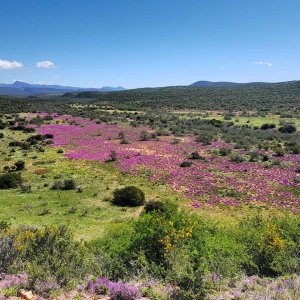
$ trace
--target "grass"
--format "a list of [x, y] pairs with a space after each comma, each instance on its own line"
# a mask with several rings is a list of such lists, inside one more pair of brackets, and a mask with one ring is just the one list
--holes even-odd
[[[21, 224], [35, 225], [52, 224], [68, 224], [74, 231], [78, 239], [82, 238], [86, 240], [101, 236], [107, 228], [127, 221], [139, 215], [139, 208], [122, 208], [112, 205], [110, 200], [114, 189], [130, 185], [134, 185], [141, 188], [145, 192], [147, 200], [156, 199], [172, 199], [185, 200], [165, 185], [155, 185], [144, 178], [123, 174], [115, 168], [113, 164], [67, 159], [62, 154], [58, 154], [56, 147], [47, 147], [43, 153], [35, 150], [21, 150], [15, 146], [16, 152], [10, 153], [7, 145], [10, 140], [23, 140], [30, 136], [23, 133], [4, 130], [5, 138], [1, 141], [0, 152], [0, 166], [11, 165], [19, 159], [26, 161], [26, 169], [22, 173], [25, 183], [30, 184], [32, 189], [31, 193], [23, 193], [18, 189], [0, 190], [0, 201], [1, 205], [0, 220], [11, 222], [15, 226]], [[75, 190], [67, 191], [51, 190], [51, 185], [57, 180], [63, 180], [70, 178], [74, 179], [77, 185], [82, 188], [82, 193]]]

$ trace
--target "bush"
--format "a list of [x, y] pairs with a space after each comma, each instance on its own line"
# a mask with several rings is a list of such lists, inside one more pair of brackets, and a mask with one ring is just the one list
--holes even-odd
[[66, 226], [60, 226], [56, 227], [44, 227], [40, 229], [21, 227], [13, 234], [14, 244], [17, 254], [12, 263], [9, 270], [17, 272], [21, 266], [23, 271], [29, 274], [33, 281], [38, 280], [45, 280], [50, 277], [54, 278], [60, 285], [64, 286], [74, 279], [83, 279], [92, 268], [92, 258], [87, 252], [87, 250], [82, 243], [74, 241], [73, 235]]
[[181, 167], [190, 167], [192, 164], [192, 162], [185, 161], [181, 163], [180, 166]]
[[213, 136], [206, 134], [204, 135], [203, 135], [196, 137], [195, 141], [198, 143], [200, 143], [204, 146], [210, 145], [212, 142], [214, 138]]
[[17, 251], [14, 244], [15, 240], [15, 235], [13, 234], [9, 234], [1, 228], [0, 233], [0, 273], [8, 273], [10, 267], [17, 256]]
[[283, 157], [285, 153], [284, 149], [281, 147], [276, 147], [274, 150], [274, 152], [275, 156], [279, 157]]
[[230, 157], [230, 161], [237, 163], [241, 163], [245, 161], [244, 157], [238, 153], [236, 152], [235, 152], [231, 154]]
[[286, 145], [286, 149], [292, 153], [293, 154], [300, 154], [300, 143], [298, 142], [294, 142], [296, 141], [288, 143]]
[[44, 122], [44, 120], [39, 116], [32, 118], [29, 123], [32, 124], [36, 124], [34, 125], [41, 126]]
[[145, 196], [143, 191], [138, 188], [134, 186], [127, 186], [127, 187], [120, 189], [115, 190], [113, 194], [113, 198], [112, 202], [117, 205], [124, 206], [140, 206], [144, 204], [145, 200]]
[[24, 170], [25, 166], [25, 162], [20, 160], [18, 161], [14, 164], [16, 168], [16, 171], [19, 171]]
[[251, 263], [245, 270], [249, 275], [257, 274], [263, 276], [275, 276], [285, 274], [299, 273], [300, 269], [300, 259], [298, 255], [300, 240], [299, 227], [300, 225], [299, 220], [287, 217], [279, 219], [275, 217], [265, 217], [261, 215], [258, 215], [242, 220], [239, 225], [239, 229], [237, 232], [237, 241], [245, 245], [247, 254], [250, 257]]
[[276, 125], [275, 124], [271, 124], [265, 123], [266, 124], [262, 124], [260, 128], [262, 130], [266, 130], [276, 128]]
[[106, 161], [109, 162], [113, 162], [117, 161], [117, 155], [116, 151], [111, 151], [109, 157]]
[[292, 124], [285, 124], [279, 128], [279, 131], [283, 133], [290, 133], [288, 134], [296, 132], [297, 128]]
[[196, 159], [202, 160], [206, 159], [202, 156], [196, 151], [194, 152], [192, 152], [189, 158], [191, 159], [198, 160]]
[[72, 190], [76, 189], [76, 185], [74, 180], [72, 179], [67, 179], [63, 181], [55, 181], [52, 186], [51, 189], [54, 190]]
[[166, 204], [161, 201], [154, 200], [150, 200], [152, 201], [146, 202], [144, 209], [145, 213], [150, 213], [155, 211], [158, 212], [165, 213], [167, 209]]
[[0, 132], [0, 139], [3, 139], [4, 138], [4, 134]]
[[0, 176], [0, 189], [4, 189], [15, 188], [19, 186], [22, 182], [22, 179], [20, 174], [16, 173], [7, 173]]
[[145, 130], [141, 131], [140, 136], [140, 141], [147, 141], [151, 139], [151, 135], [146, 131]]
[[219, 151], [219, 155], [222, 156], [226, 156], [230, 154], [232, 150], [229, 148], [220, 148]]
[[65, 190], [71, 190], [76, 189], [76, 185], [74, 180], [72, 179], [67, 179], [65, 180], [64, 180], [62, 189]]

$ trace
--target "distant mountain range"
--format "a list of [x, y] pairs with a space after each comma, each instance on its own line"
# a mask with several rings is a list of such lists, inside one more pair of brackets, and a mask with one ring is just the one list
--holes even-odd
[[37, 84], [32, 84], [21, 81], [16, 81], [11, 84], [0, 84], [0, 94], [13, 95], [27, 96], [31, 95], [54, 94], [72, 92], [91, 91], [104, 92], [119, 91], [126, 89], [122, 87], [113, 87], [107, 86], [100, 88], [85, 88], [66, 86], [55, 85]]
[[232, 87], [251, 86], [255, 86], [271, 84], [272, 83], [264, 82], [253, 82], [245, 83], [227, 82], [220, 82], [202, 81], [198, 81], [194, 83], [189, 86], [196, 87]]
[[[69, 97], [74, 97], [78, 96], [85, 97], [91, 97], [96, 96], [98, 92], [107, 92], [122, 91], [127, 89], [120, 86], [118, 87], [113, 87], [107, 86], [100, 88], [84, 88], [68, 86], [53, 85], [39, 84], [32, 84], [21, 81], [16, 81], [11, 84], [0, 84], [0, 94], [25, 96], [38, 95], [60, 94], [64, 94]], [[172, 88], [201, 87], [199, 88], [218, 88], [249, 87], [266, 86], [279, 84], [283, 84], [285, 83], [253, 82], [246, 83], [226, 82], [199, 81], [187, 86], [174, 86], [164, 87], [165, 89]], [[293, 81], [296, 82], [300, 82], [300, 81]]]

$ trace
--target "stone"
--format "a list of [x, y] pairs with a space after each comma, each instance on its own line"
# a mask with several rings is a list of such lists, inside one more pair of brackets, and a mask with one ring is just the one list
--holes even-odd
[[20, 291], [19, 289], [18, 295], [21, 299], [30, 300], [34, 300], [35, 298], [32, 292], [33, 291], [27, 291], [23, 289], [21, 289]]

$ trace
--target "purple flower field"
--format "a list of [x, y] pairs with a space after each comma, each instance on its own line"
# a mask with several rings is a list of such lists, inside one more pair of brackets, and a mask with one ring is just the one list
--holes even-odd
[[[219, 156], [214, 153], [220, 148], [232, 148], [233, 146], [220, 141], [214, 142], [210, 145], [204, 146], [196, 142], [193, 136], [180, 137], [180, 143], [174, 143], [174, 136], [162, 136], [157, 139], [152, 139], [144, 141], [140, 141], [141, 130], [151, 132], [151, 128], [141, 127], [131, 127], [127, 125], [98, 124], [94, 121], [66, 115], [60, 116], [53, 114], [54, 123], [42, 125], [38, 130], [42, 134], [50, 133], [54, 135], [53, 146], [65, 148], [65, 156], [72, 159], [89, 160], [104, 162], [108, 160], [112, 151], [115, 151], [117, 159], [116, 166], [120, 171], [134, 175], [145, 176], [155, 182], [169, 185], [172, 189], [181, 193], [191, 200], [191, 205], [196, 208], [198, 207], [219, 205], [236, 206], [241, 204], [264, 205], [298, 211], [300, 206], [300, 200], [295, 191], [299, 184], [300, 174], [295, 171], [300, 165], [300, 154], [287, 154], [282, 157], [275, 157], [273, 153], [260, 150], [258, 151], [269, 155], [276, 163], [267, 165], [263, 163], [251, 162], [234, 163], [226, 156]], [[196, 151], [205, 159], [200, 160], [189, 160], [190, 154]], [[122, 144], [118, 136], [122, 130], [128, 143]], [[189, 161], [193, 164], [189, 167], [179, 167], [183, 161]], [[237, 150], [241, 155], [246, 155], [245, 151]]]

